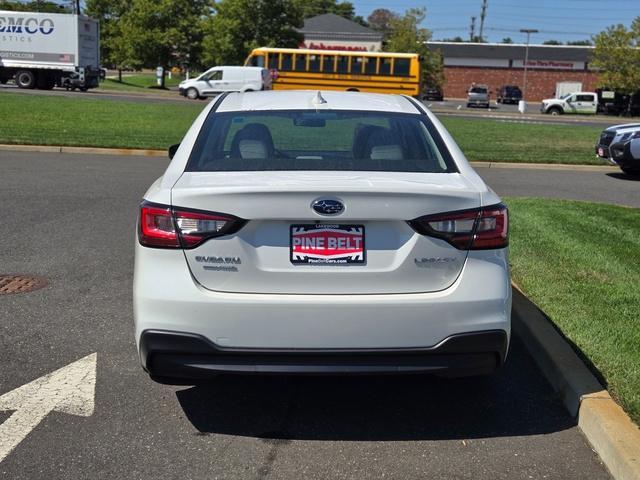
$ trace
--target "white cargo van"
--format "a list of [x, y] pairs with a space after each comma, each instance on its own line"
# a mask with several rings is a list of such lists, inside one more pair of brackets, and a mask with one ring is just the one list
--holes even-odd
[[596, 114], [598, 106], [598, 97], [596, 93], [592, 92], [575, 92], [567, 94], [561, 98], [543, 99], [541, 106], [541, 112], [553, 115], [568, 114]]
[[184, 81], [180, 83], [179, 88], [180, 94], [192, 99], [196, 99], [216, 95], [223, 92], [232, 91], [236, 91], [243, 92], [265, 90], [271, 89], [271, 78], [268, 70], [260, 67], [224, 66], [219, 66], [208, 70], [196, 78]]

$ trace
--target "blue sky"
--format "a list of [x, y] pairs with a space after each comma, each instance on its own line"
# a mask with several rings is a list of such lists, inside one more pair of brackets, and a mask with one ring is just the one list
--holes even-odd
[[[487, 14], [485, 20], [485, 38], [492, 42], [499, 42], [505, 37], [511, 37], [516, 43], [525, 42], [526, 36], [518, 31], [522, 28], [533, 28], [541, 31], [532, 36], [531, 43], [541, 43], [545, 40], [553, 39], [563, 41], [570, 41], [586, 39], [613, 24], [622, 23], [628, 26], [635, 17], [640, 16], [640, 0], [488, 0]], [[405, 0], [351, 0], [355, 6], [357, 14], [366, 18], [375, 8], [386, 8], [401, 13], [411, 7], [426, 6], [428, 15], [423, 25], [432, 30], [434, 40], [459, 36], [468, 39], [471, 16], [476, 16], [476, 35], [478, 30], [482, 0], [425, 0], [421, 1]]]

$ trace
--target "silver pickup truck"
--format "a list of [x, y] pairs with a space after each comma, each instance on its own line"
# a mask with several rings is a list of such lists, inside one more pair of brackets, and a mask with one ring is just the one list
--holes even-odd
[[612, 126], [604, 130], [601, 134], [595, 147], [595, 152], [598, 157], [620, 167], [622, 171], [630, 175], [635, 175], [640, 174], [640, 123], [632, 123]]
[[468, 108], [473, 106], [478, 107], [490, 108], [490, 93], [488, 85], [475, 84], [470, 87], [468, 91], [467, 106]]

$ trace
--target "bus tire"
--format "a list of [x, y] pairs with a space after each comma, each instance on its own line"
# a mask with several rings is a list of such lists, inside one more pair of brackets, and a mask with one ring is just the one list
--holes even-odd
[[35, 88], [36, 84], [36, 77], [33, 71], [27, 70], [19, 70], [15, 75], [15, 82], [18, 87], [24, 89], [31, 89]]
[[346, 89], [346, 91], [351, 92], [359, 92], [359, 89], [351, 87], [351, 88]]

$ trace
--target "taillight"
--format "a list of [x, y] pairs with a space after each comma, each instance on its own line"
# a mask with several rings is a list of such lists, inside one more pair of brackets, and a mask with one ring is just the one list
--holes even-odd
[[498, 249], [508, 246], [508, 209], [503, 203], [476, 209], [424, 216], [408, 222], [418, 233], [429, 236], [443, 239], [455, 247], [462, 250]]
[[172, 208], [168, 206], [156, 204], [144, 201], [141, 205], [138, 235], [140, 244], [148, 247], [165, 248], [194, 248], [210, 238], [235, 233], [247, 222], [234, 216], [197, 210], [185, 209], [178, 207]]

